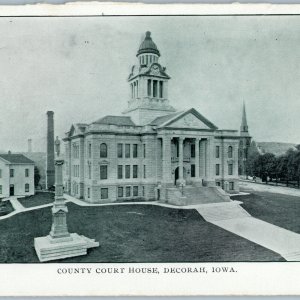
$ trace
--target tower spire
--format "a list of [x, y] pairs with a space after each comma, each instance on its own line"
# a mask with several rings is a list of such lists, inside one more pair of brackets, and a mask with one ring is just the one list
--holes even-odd
[[246, 110], [245, 101], [243, 103], [242, 123], [241, 122], [240, 132], [243, 133], [248, 133], [248, 127], [246, 114]]

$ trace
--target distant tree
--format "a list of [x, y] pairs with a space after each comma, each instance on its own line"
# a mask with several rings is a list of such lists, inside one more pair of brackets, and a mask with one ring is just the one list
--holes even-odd
[[39, 170], [36, 165], [34, 168], [34, 183], [35, 187], [37, 187], [39, 183], [41, 177], [40, 174]]
[[259, 176], [257, 173], [256, 166], [257, 168], [257, 162], [260, 155], [256, 145], [255, 141], [252, 141], [250, 146], [249, 148], [248, 157], [246, 165], [246, 171], [247, 175], [252, 176]]

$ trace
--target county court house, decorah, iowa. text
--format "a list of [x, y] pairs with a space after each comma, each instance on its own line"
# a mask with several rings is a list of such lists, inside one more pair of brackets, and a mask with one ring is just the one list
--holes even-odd
[[226, 196], [222, 188], [228, 192], [239, 192], [239, 154], [243, 156], [244, 149], [239, 149], [239, 145], [244, 142], [248, 145], [250, 141], [245, 115], [241, 129], [241, 136], [237, 130], [220, 130], [211, 122], [193, 108], [183, 111], [177, 111], [172, 107], [168, 98], [168, 82], [170, 78], [165, 69], [159, 62], [160, 53], [156, 45], [152, 40], [150, 32], [146, 32], [146, 36], [137, 53], [138, 64], [132, 67], [128, 80], [131, 93], [127, 109], [122, 116], [106, 116], [89, 124], [73, 124], [64, 139], [65, 145], [65, 172], [64, 177], [65, 191], [73, 196], [93, 203], [110, 202], [129, 199], [152, 200], [159, 200], [181, 205], [191, 203], [218, 201], [226, 201]]

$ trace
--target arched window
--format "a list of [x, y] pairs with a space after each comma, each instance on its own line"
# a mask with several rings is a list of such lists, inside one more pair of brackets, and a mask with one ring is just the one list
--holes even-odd
[[107, 158], [107, 145], [104, 143], [103, 142], [100, 146], [100, 158]]
[[232, 146], [229, 146], [228, 149], [228, 158], [232, 158], [233, 156], [233, 150]]

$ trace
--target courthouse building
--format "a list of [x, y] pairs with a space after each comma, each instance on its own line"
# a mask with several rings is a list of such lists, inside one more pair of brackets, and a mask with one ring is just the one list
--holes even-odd
[[150, 32], [146, 32], [145, 37], [137, 52], [137, 64], [132, 67], [128, 80], [131, 96], [128, 100], [128, 106], [121, 116], [113, 116], [109, 115], [87, 124], [78, 123], [71, 126], [64, 139], [65, 145], [65, 191], [71, 195], [89, 202], [97, 203], [119, 201], [129, 199], [151, 200], [155, 199], [172, 203], [178, 203], [185, 198], [192, 199], [192, 203], [221, 201], [227, 199], [223, 190], [230, 192], [235, 192], [239, 191], [238, 178], [239, 131], [233, 130], [221, 130], [194, 108], [189, 108], [184, 111], [177, 111], [172, 105], [172, 99], [168, 99], [168, 83], [170, 78], [165, 67], [159, 63], [160, 53], [156, 45], [152, 40]]

